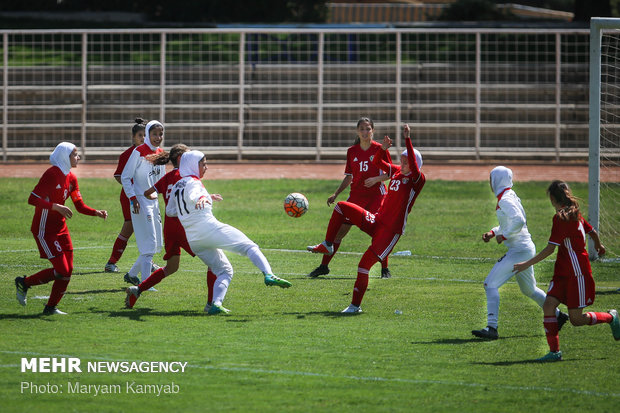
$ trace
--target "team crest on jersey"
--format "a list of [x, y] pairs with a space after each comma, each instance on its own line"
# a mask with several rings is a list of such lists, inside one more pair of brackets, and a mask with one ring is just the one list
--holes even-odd
[[371, 157], [369, 158], [371, 162], [373, 161], [374, 157], [374, 155], [371, 155], [373, 156], [369, 156]]
[[407, 184], [409, 181], [409, 179], [407, 178], [405, 178], [402, 180], [403, 184]]
[[152, 222], [152, 215], [147, 215], [147, 220], [148, 222]]

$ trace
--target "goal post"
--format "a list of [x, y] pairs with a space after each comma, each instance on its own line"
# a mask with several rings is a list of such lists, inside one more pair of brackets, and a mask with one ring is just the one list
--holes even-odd
[[[588, 200], [588, 221], [601, 235], [603, 244], [608, 247], [608, 258], [618, 258], [620, 251], [618, 240], [620, 228], [620, 181], [619, 177], [620, 159], [620, 18], [592, 18], [590, 28], [590, 47], [589, 136], [589, 177]], [[597, 259], [597, 254], [590, 239], [588, 251], [591, 259]], [[601, 172], [605, 172], [612, 182], [601, 182]]]

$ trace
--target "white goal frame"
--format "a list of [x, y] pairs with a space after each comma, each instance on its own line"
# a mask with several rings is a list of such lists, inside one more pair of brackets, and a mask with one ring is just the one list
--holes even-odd
[[[588, 213], [588, 222], [599, 232], [600, 220], [600, 131], [601, 123], [600, 119], [601, 105], [601, 60], [602, 34], [604, 30], [611, 29], [615, 29], [620, 30], [620, 18], [600, 18], [596, 17], [591, 19], [590, 30], [590, 38], [589, 89], [589, 181], [588, 200], [589, 204]], [[593, 260], [599, 257], [594, 247], [592, 239], [589, 239], [589, 256]]]

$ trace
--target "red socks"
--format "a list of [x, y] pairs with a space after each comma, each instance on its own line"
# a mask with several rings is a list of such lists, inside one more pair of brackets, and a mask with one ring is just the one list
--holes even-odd
[[127, 238], [123, 237], [122, 235], [118, 235], [118, 236], [113, 246], [112, 254], [111, 255], [108, 261], [111, 263], [115, 264], [121, 257], [127, 245]]
[[209, 269], [207, 273], [207, 278], [208, 294], [208, 298], [207, 302], [212, 304], [213, 298], [213, 287], [215, 282], [217, 278], [217, 276]]
[[550, 317], [544, 317], [543, 323], [548, 344], [551, 352], [555, 352], [559, 351], [559, 343], [558, 328], [558, 324], [556, 316]]
[[159, 283], [166, 276], [163, 268], [159, 268], [154, 272], [145, 280], [138, 285], [139, 290], [142, 292], [147, 290], [151, 288], [155, 285]]
[[46, 284], [55, 279], [54, 272], [54, 268], [48, 268], [25, 278], [24, 281], [26, 286], [29, 287], [35, 285]]
[[364, 295], [367, 289], [368, 283], [368, 276], [370, 268], [375, 264], [378, 260], [377, 256], [369, 250], [367, 250], [362, 257], [358, 266], [358, 272], [356, 281], [354, 287], [352, 300], [352, 304], [359, 307], [361, 304]]
[[611, 323], [613, 319], [612, 315], [608, 313], [602, 312], [587, 312], [589, 313], [585, 313], [589, 316], [590, 320], [590, 325], [606, 323]]

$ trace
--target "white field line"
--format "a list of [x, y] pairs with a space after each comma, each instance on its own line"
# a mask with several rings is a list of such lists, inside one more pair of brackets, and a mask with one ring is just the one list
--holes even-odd
[[[555, 388], [544, 386], [522, 386], [506, 385], [495, 383], [483, 383], [443, 380], [409, 379], [372, 376], [335, 375], [323, 373], [309, 372], [290, 370], [281, 370], [240, 367], [212, 366], [205, 366], [193, 365], [187, 364], [188, 368], [233, 372], [287, 376], [316, 377], [337, 380], [344, 380], [376, 382], [416, 384], [422, 384], [446, 386], [454, 386], [484, 388], [496, 388], [501, 390], [505, 390], [529, 392], [545, 392], [568, 393], [605, 398], [610, 397], [620, 398], [620, 393], [610, 393], [567, 388]], [[0, 350], [0, 353], [34, 357], [42, 356], [46, 357], [67, 358], [71, 357], [116, 362], [127, 361], [98, 356], [83, 356], [79, 357], [74, 355], [58, 354], [48, 354], [32, 352], [12, 351]], [[20, 368], [21, 366], [17, 364], [8, 364], [4, 365], [0, 365], [0, 368]], [[138, 362], [143, 360], [131, 360]]]

